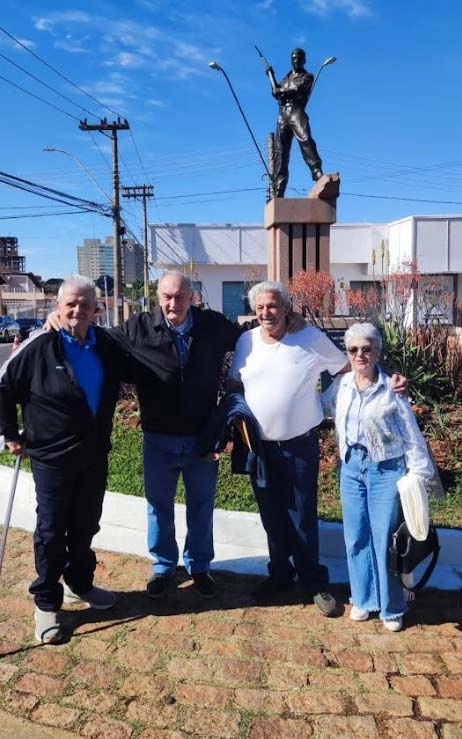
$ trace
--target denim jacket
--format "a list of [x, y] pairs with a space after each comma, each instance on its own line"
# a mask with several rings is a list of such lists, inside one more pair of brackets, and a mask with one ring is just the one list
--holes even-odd
[[[368, 453], [372, 461], [377, 462], [404, 456], [407, 470], [429, 479], [433, 473], [433, 466], [427, 451], [426, 443], [421, 433], [407, 399], [396, 394], [391, 387], [390, 379], [378, 366], [378, 380], [372, 393], [364, 398], [361, 414], [361, 424], [367, 443]], [[351, 372], [338, 376], [327, 390], [321, 396], [322, 403], [325, 416], [334, 417], [340, 456], [344, 462], [347, 452], [346, 425], [348, 410], [352, 401], [355, 388], [354, 372]]]

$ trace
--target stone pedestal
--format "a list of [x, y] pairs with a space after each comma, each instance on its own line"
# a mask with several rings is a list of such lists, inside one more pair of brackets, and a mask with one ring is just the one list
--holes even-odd
[[330, 256], [329, 244], [330, 236], [330, 225], [336, 222], [336, 202], [339, 192], [339, 174], [323, 175], [314, 186], [306, 198], [274, 198], [266, 205], [264, 224], [269, 236], [268, 269], [268, 279], [285, 282], [298, 272], [311, 266], [317, 271], [329, 272]]

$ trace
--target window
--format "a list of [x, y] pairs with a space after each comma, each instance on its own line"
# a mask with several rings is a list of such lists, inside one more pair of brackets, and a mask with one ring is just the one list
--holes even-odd
[[230, 282], [222, 282], [222, 295], [223, 313], [229, 320], [235, 320], [240, 315], [248, 315], [251, 313], [246, 294], [246, 286], [244, 281], [234, 281]]

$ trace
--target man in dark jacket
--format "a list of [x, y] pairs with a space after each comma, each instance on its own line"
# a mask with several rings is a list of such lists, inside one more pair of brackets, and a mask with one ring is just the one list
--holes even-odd
[[[30, 456], [37, 497], [37, 523], [34, 535], [34, 549], [37, 577], [29, 589], [35, 600], [36, 639], [43, 643], [58, 642], [62, 637], [58, 613], [63, 602], [85, 602], [97, 609], [108, 609], [116, 602], [113, 593], [93, 586], [96, 559], [91, 547], [92, 538], [98, 531], [107, 477], [107, 462], [114, 409], [118, 394], [119, 383], [127, 369], [126, 357], [106, 331], [91, 325], [96, 309], [95, 287], [91, 280], [77, 274], [62, 283], [58, 294], [57, 313], [62, 327], [59, 332], [45, 332], [24, 343], [0, 370], [0, 429], [10, 452]], [[23, 435], [18, 434], [17, 404], [22, 407]], [[63, 577], [65, 586], [58, 582]]]
[[183, 554], [184, 563], [201, 597], [213, 597], [214, 584], [209, 572], [210, 563], [214, 556], [213, 543], [213, 511], [218, 462], [205, 459], [199, 453], [198, 438], [210, 413], [216, 406], [219, 382], [225, 353], [233, 349], [241, 329], [216, 311], [198, 309], [192, 305], [191, 282], [180, 272], [167, 272], [158, 281], [158, 305], [152, 313], [139, 313], [111, 333], [130, 353], [133, 363], [133, 378], [138, 392], [143, 433], [143, 457], [145, 493], [148, 504], [148, 547], [153, 560], [153, 572], [147, 584], [147, 596], [160, 598], [173, 583], [179, 555], [175, 534], [174, 502], [178, 478], [182, 474], [186, 495], [187, 534]]

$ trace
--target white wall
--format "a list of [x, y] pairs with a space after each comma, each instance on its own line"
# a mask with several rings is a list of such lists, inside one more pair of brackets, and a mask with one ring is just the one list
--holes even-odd
[[[381, 261], [381, 242], [390, 256], [390, 270], [399, 269], [404, 262], [416, 259], [421, 272], [462, 274], [462, 216], [411, 216], [388, 224], [378, 223], [332, 224], [330, 243], [331, 273], [335, 279], [347, 282], [380, 279], [382, 271], [387, 271], [386, 261]], [[152, 261], [161, 269], [183, 269], [188, 276], [203, 283], [204, 300], [214, 309], [222, 311], [222, 283], [226, 281], [248, 282], [266, 278], [268, 235], [261, 225], [211, 224], [151, 224]], [[372, 266], [372, 250], [376, 252], [376, 265]], [[462, 280], [459, 278], [459, 291], [462, 297]]]
[[413, 217], [409, 217], [389, 224], [389, 241], [390, 269], [394, 270], [399, 269], [404, 262], [409, 262], [415, 258], [414, 243], [413, 237], [414, 221]]
[[330, 231], [330, 258], [331, 264], [345, 264], [358, 263], [371, 264], [372, 251], [375, 249], [377, 255], [379, 254], [381, 241], [383, 240], [386, 248], [388, 241], [388, 224], [383, 224], [354, 223], [352, 224], [332, 224]]
[[206, 264], [262, 264], [267, 262], [268, 240], [267, 234], [262, 225], [247, 224], [243, 225], [227, 224], [218, 225], [210, 224], [150, 224], [152, 259], [156, 266], [169, 265], [188, 265], [192, 261], [193, 265]]

